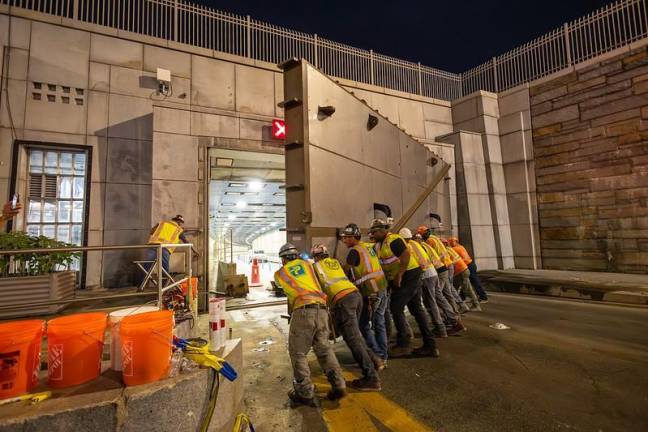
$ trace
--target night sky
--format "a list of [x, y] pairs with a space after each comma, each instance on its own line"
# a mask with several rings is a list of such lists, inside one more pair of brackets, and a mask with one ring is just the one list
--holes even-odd
[[395, 57], [454, 72], [462, 72], [508, 50], [524, 43], [575, 18], [582, 16], [611, 2], [594, 0], [547, 0], [539, 1], [467, 0], [443, 1], [439, 0], [375, 2], [350, 0], [306, 1], [268, 0], [197, 0], [197, 2], [224, 11], [250, 16], [273, 24], [308, 33], [316, 33], [321, 37]]

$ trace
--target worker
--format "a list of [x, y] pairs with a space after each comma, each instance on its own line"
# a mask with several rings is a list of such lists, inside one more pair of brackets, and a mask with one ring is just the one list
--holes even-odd
[[418, 227], [417, 231], [422, 237], [423, 242], [433, 250], [439, 258], [441, 266], [437, 268], [441, 290], [445, 298], [454, 308], [456, 312], [461, 313], [469, 312], [469, 308], [453, 286], [452, 280], [451, 276], [453, 272], [454, 266], [448, 253], [440, 238], [432, 234], [432, 230], [423, 225]]
[[479, 277], [477, 273], [477, 267], [474, 259], [470, 255], [464, 246], [460, 245], [456, 237], [452, 237], [448, 239], [448, 243], [466, 263], [470, 274], [469, 278], [472, 286], [478, 296], [480, 303], [488, 303], [488, 296], [482, 285]]
[[327, 296], [335, 327], [342, 336], [356, 362], [360, 367], [364, 376], [351, 382], [351, 386], [360, 391], [381, 391], [380, 381], [372, 359], [373, 355], [366, 344], [359, 327], [359, 320], [363, 306], [362, 296], [356, 287], [347, 277], [339, 261], [330, 257], [327, 249], [324, 245], [318, 244], [311, 249], [311, 255], [315, 261], [314, 268], [321, 287]]
[[470, 272], [466, 263], [453, 248], [450, 247], [447, 239], [443, 239], [442, 241], [452, 259], [454, 268], [454, 274], [453, 283], [455, 288], [460, 291], [470, 304], [470, 311], [481, 311], [478, 298], [470, 282]]
[[18, 202], [14, 203], [10, 201], [5, 203], [2, 209], [2, 212], [0, 216], [0, 228], [4, 228], [5, 223], [12, 219], [19, 214], [22, 209], [22, 204]]
[[373, 244], [361, 241], [361, 232], [358, 226], [352, 223], [347, 225], [341, 232], [341, 240], [349, 250], [346, 258], [346, 262], [350, 269], [351, 280], [358, 288], [363, 297], [363, 306], [359, 324], [363, 336], [367, 345], [374, 355], [372, 359], [377, 370], [384, 370], [388, 356], [388, 339], [386, 331], [385, 312], [388, 307], [387, 282], [379, 260]]
[[[151, 230], [148, 245], [170, 244], [189, 243], [184, 233], [183, 226], [185, 222], [182, 215], [177, 215], [170, 220], [162, 221], [154, 226]], [[162, 267], [168, 274], [170, 267], [170, 256], [176, 248], [162, 248]], [[155, 261], [157, 258], [157, 248], [147, 248], [146, 261]], [[200, 254], [192, 246], [191, 250], [196, 257]], [[146, 268], [148, 269], [149, 263]]]
[[329, 317], [326, 302], [326, 295], [322, 291], [312, 265], [307, 261], [301, 259], [299, 251], [291, 243], [286, 243], [280, 249], [278, 254], [282, 262], [282, 266], [274, 275], [275, 283], [282, 288], [287, 298], [289, 321], [289, 333], [288, 348], [294, 375], [293, 387], [288, 394], [291, 401], [296, 405], [316, 406], [314, 388], [311, 378], [307, 356], [312, 347], [320, 365], [332, 387], [326, 396], [332, 400], [340, 399], [346, 395], [346, 384], [338, 361], [329, 342]]
[[[376, 219], [371, 223], [370, 231], [377, 242], [378, 253], [383, 270], [391, 287], [390, 307], [397, 333], [396, 347], [391, 352], [392, 358], [411, 354], [438, 357], [439, 353], [430, 326], [428, 317], [421, 303], [421, 276], [422, 272], [416, 259], [410, 252], [404, 239], [400, 235], [388, 232], [389, 226], [383, 219]], [[407, 330], [407, 322], [404, 311], [406, 305], [410, 313], [415, 318], [423, 339], [423, 346], [412, 350], [410, 346], [411, 338]]]
[[[446, 272], [446, 281], [447, 279], [447, 270], [432, 247], [422, 241], [422, 236], [417, 233], [414, 237], [413, 241], [409, 241], [408, 245], [416, 254], [420, 263], [423, 262], [428, 267], [427, 272], [424, 268], [423, 285], [423, 303], [436, 325], [436, 330], [435, 332], [438, 337], [446, 337], [466, 330], [458, 315], [453, 307], [443, 294], [439, 270]], [[426, 278], [425, 273], [431, 273], [434, 268], [434, 276]], [[407, 230], [406, 234], [411, 235], [411, 231]]]

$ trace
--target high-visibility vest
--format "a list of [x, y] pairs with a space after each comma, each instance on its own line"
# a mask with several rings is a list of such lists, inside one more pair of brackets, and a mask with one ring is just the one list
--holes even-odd
[[362, 294], [366, 296], [380, 292], [387, 287], [387, 282], [377, 254], [374, 248], [374, 244], [362, 242], [352, 247], [359, 255], [360, 261], [358, 265], [351, 268], [354, 283], [360, 290]]
[[340, 263], [335, 259], [329, 257], [316, 262], [314, 266], [318, 279], [324, 291], [328, 298], [329, 303], [333, 305], [345, 296], [357, 290], [356, 286], [348, 279]]
[[326, 295], [321, 290], [316, 276], [311, 264], [305, 260], [299, 259], [295, 259], [283, 265], [274, 275], [275, 283], [281, 287], [286, 295], [289, 307], [289, 310], [293, 311], [308, 304], [326, 304]]
[[427, 244], [431, 246], [437, 253], [437, 254], [445, 266], [449, 267], [453, 264], [452, 260], [447, 252], [445, 245], [443, 245], [442, 241], [437, 237], [431, 234], [427, 240]]
[[444, 264], [441, 260], [434, 248], [425, 242], [421, 242], [419, 243], [427, 253], [430, 258], [431, 261], [435, 268], [435, 269], [439, 269], [444, 266]]
[[[148, 244], [176, 244], [180, 243], [180, 235], [182, 234], [183, 230], [176, 222], [172, 221], [161, 221], [158, 225], [153, 233], [149, 236]], [[175, 248], [168, 248], [169, 252], [173, 252]]]
[[467, 265], [471, 264], [473, 260], [472, 258], [467, 251], [462, 245], [456, 244], [458, 245], [453, 246], [453, 250], [462, 258]]
[[457, 275], [463, 272], [467, 269], [467, 265], [461, 257], [455, 250], [450, 247], [445, 248], [452, 260], [452, 264], [454, 265], [454, 275]]
[[[389, 232], [381, 245], [379, 251], [380, 262], [388, 280], [394, 280], [400, 268], [400, 262], [399, 257], [395, 256], [392, 251], [390, 246], [392, 242], [399, 239], [404, 242], [406, 241], [400, 236]], [[413, 253], [410, 253], [410, 258], [406, 270], [416, 269], [419, 265]]]
[[411, 252], [415, 257], [421, 269], [425, 272], [432, 265], [431, 261], [428, 255], [421, 245], [417, 242], [412, 240], [408, 242], [408, 246]]

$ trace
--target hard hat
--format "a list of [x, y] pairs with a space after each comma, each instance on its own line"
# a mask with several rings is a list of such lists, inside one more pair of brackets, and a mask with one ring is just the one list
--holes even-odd
[[428, 232], [428, 227], [424, 225], [422, 225], [417, 228], [417, 233], [421, 235], [422, 236]]
[[413, 238], [416, 240], [422, 240], [422, 238], [421, 234], [417, 233], [418, 234], [414, 234]]
[[329, 254], [327, 248], [322, 244], [318, 244], [314, 246], [313, 246], [311, 250], [311, 256], [316, 257], [314, 256], [321, 255], [327, 255]]
[[300, 255], [298, 250], [295, 246], [290, 243], [285, 243], [280, 249], [278, 253], [279, 257], [294, 256]]
[[457, 244], [458, 244], [458, 239], [455, 237], [449, 237], [448, 240], [447, 239], [449, 245], [453, 246]]
[[341, 235], [343, 237], [353, 237], [357, 239], [361, 239], [361, 232], [359, 228], [356, 224], [352, 223], [350, 224], [349, 224], [342, 230]]
[[370, 232], [376, 231], [382, 229], [387, 229], [389, 228], [389, 224], [383, 219], [374, 219], [371, 224], [370, 228], [369, 229]]
[[448, 240], [443, 238], [441, 240], [444, 245], [448, 245]]
[[399, 232], [399, 235], [405, 239], [411, 239], [412, 237], [412, 233], [410, 229], [405, 227], [406, 228], [402, 228]]
[[185, 221], [182, 215], [179, 214], [172, 218], [172, 221], [176, 221], [181, 223], [185, 223]]

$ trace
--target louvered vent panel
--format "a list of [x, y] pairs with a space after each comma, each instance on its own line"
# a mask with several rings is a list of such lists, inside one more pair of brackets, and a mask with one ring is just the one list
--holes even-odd
[[49, 199], [57, 199], [57, 176], [45, 175], [45, 191], [44, 198]]
[[39, 174], [31, 174], [29, 181], [29, 196], [35, 198], [41, 198], [42, 194], [42, 180], [43, 176]]

